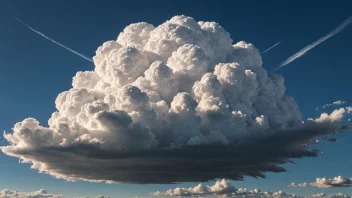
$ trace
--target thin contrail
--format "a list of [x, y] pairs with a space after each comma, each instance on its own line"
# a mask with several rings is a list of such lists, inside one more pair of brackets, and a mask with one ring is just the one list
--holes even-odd
[[42, 33], [32, 28], [21, 20], [16, 17], [13, 18], [15, 19], [24, 25], [29, 29], [45, 38], [46, 39], [58, 45], [75, 54], [91, 62], [92, 62], [94, 61], [90, 58], [73, 50], [68, 47], [67, 47], [62, 44], [61, 44], [58, 42], [48, 37]]
[[310, 50], [326, 40], [343, 30], [346, 27], [352, 22], [352, 16], [346, 19], [346, 20], [333, 30], [319, 39], [313, 43], [305, 47], [290, 57], [280, 64], [281, 65], [272, 71], [275, 71], [284, 66], [292, 62], [298, 58], [302, 56]]
[[274, 45], [262, 52], [262, 54], [263, 54], [268, 51], [280, 44], [283, 40], [280, 41]]

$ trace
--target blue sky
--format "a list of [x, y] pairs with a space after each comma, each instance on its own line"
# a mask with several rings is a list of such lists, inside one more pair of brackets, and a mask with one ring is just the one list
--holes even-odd
[[[0, 8], [0, 127], [9, 132], [15, 123], [29, 117], [34, 117], [45, 125], [55, 108], [54, 102], [57, 94], [71, 87], [71, 80], [77, 71], [93, 70], [94, 65], [35, 34], [13, 19], [12, 16], [17, 16], [35, 28], [56, 40], [87, 56], [92, 57], [97, 47], [107, 40], [115, 40], [124, 27], [132, 23], [144, 21], [156, 25], [160, 24], [175, 15], [184, 14], [203, 21], [216, 21], [228, 31], [235, 42], [242, 40], [253, 43], [261, 52], [279, 41], [284, 40], [277, 47], [262, 55], [264, 68], [270, 71], [291, 55], [330, 31], [351, 15], [352, 1], [244, 1], [152, 1], [99, 1], [26, 1], [0, 1]], [[352, 94], [349, 81], [352, 71], [351, 45], [352, 27], [347, 27], [345, 30], [313, 49], [304, 56], [276, 72], [282, 75], [285, 79], [287, 94], [293, 96], [298, 104], [304, 118], [317, 116], [322, 112], [314, 110], [316, 107], [338, 100], [352, 101]], [[17, 159], [0, 154], [0, 189], [12, 189], [20, 191], [33, 191], [45, 187], [50, 193], [63, 194], [69, 196], [92, 196], [103, 194], [115, 197], [147, 196], [152, 191], [164, 191], [170, 188], [194, 186], [194, 183], [184, 183], [177, 185], [147, 185], [117, 184], [111, 185], [99, 183], [71, 182], [55, 179], [48, 175], [41, 174], [30, 168], [28, 164], [19, 164]], [[290, 172], [273, 174], [269, 172], [266, 179], [247, 178], [243, 181], [232, 182], [236, 187], [257, 188], [273, 191], [281, 190], [302, 195], [309, 195], [323, 190], [314, 188], [289, 188], [285, 186], [291, 182], [314, 181], [316, 177], [333, 177], [337, 176], [352, 177], [350, 148], [352, 135], [347, 133], [338, 135], [339, 143], [322, 143], [319, 147], [325, 154], [317, 158], [293, 160], [297, 163], [284, 165]], [[323, 189], [327, 193], [341, 192], [352, 195], [352, 188]], [[0, 145], [7, 145], [2, 138]]]

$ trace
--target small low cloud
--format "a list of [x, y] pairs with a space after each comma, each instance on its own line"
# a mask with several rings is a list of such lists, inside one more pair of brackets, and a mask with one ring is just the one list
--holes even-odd
[[148, 197], [143, 197], [138, 196], [134, 197], [131, 198], [150, 198]]
[[325, 197], [326, 197], [326, 194], [324, 193], [315, 193], [317, 194], [313, 194], [312, 197], [312, 198]]
[[319, 197], [328, 198], [351, 198], [351, 196], [343, 194], [343, 193], [332, 194], [328, 195], [325, 193], [316, 193], [318, 194], [314, 194], [310, 197], [315, 198], [321, 198]]
[[245, 189], [247, 188], [241, 188], [237, 189], [227, 180], [223, 179], [223, 180], [217, 182], [212, 186], [200, 184], [196, 186], [188, 188], [180, 188], [170, 189], [164, 193], [159, 191], [151, 193], [151, 195], [156, 196], [163, 196], [186, 197], [203, 197], [209, 195], [214, 195], [220, 197], [280, 197], [295, 198], [302, 197], [292, 194], [288, 194], [282, 191], [274, 192], [265, 191], [265, 192], [258, 189], [250, 190]]
[[168, 191], [164, 192], [156, 191], [158, 192], [151, 193], [151, 195], [158, 196], [184, 196], [213, 195], [211, 194], [218, 195], [222, 195], [236, 193], [237, 189], [227, 180], [223, 179], [222, 181], [218, 181], [213, 185], [211, 186], [200, 184], [194, 187], [186, 188], [181, 188], [169, 189]]
[[329, 198], [352, 198], [352, 196], [343, 194], [344, 193], [339, 193], [335, 194], [331, 194], [330, 193]]
[[352, 187], [352, 178], [344, 178], [341, 176], [337, 176], [339, 177], [329, 178], [316, 178], [316, 181], [311, 183], [310, 182], [310, 186], [314, 186], [318, 188], [326, 188], [343, 187]]
[[289, 184], [288, 187], [300, 187], [304, 188], [308, 186], [308, 183], [307, 182], [301, 183], [297, 183], [297, 184], [293, 182]]

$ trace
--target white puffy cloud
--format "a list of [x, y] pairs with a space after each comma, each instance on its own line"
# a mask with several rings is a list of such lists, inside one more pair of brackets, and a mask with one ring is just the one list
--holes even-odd
[[350, 113], [348, 114], [352, 113], [352, 106], [348, 106], [347, 108], [346, 106], [347, 113]]
[[352, 196], [343, 194], [344, 193], [339, 193], [335, 194], [331, 194], [327, 197], [332, 198], [351, 198]]
[[344, 195], [343, 193], [332, 194], [328, 195], [325, 193], [316, 193], [318, 194], [314, 194], [310, 197], [315, 198], [321, 197], [326, 198], [350, 198], [352, 197], [348, 195]]
[[341, 176], [336, 176], [338, 177], [330, 178], [316, 178], [316, 181], [309, 184], [312, 186], [314, 186], [320, 188], [326, 188], [343, 187], [352, 187], [352, 178], [344, 178]]
[[149, 198], [147, 197], [142, 197], [139, 196], [135, 197], [131, 197], [134, 198]]
[[291, 183], [287, 186], [292, 187], [300, 187], [304, 188], [308, 186], [308, 183], [307, 182], [301, 183], [297, 183], [297, 184], [293, 182]]
[[[110, 196], [100, 195], [99, 195], [94, 198], [112, 198]], [[87, 196], [83, 196], [85, 197], [76, 197], [79, 198], [91, 198]]]
[[317, 194], [313, 194], [312, 197], [312, 198], [325, 197], [326, 197], [326, 194], [324, 193], [315, 193]]
[[64, 196], [62, 195], [58, 195], [50, 194], [44, 189], [39, 190], [34, 192], [21, 192], [5, 189], [1, 191], [0, 192], [0, 198], [64, 198]]
[[[219, 198], [242, 197], [252, 197], [273, 198], [316, 198], [320, 197], [327, 198], [351, 198], [351, 196], [340, 193], [335, 194], [317, 193], [310, 196], [302, 196], [294, 194], [290, 194], [282, 191], [273, 192], [267, 191], [263, 191], [259, 189], [248, 190], [247, 188], [236, 188], [227, 180], [224, 179], [216, 182], [214, 185], [207, 185], [199, 184], [193, 187], [187, 188], [180, 188], [170, 189], [165, 192], [161, 192], [159, 191], [150, 193], [150, 195], [155, 196], [159, 196], [182, 197], [205, 197], [213, 195]], [[307, 183], [298, 184], [292, 183], [288, 186], [297, 187], [307, 187]]]
[[294, 194], [288, 194], [282, 191], [275, 192], [263, 191], [256, 189], [252, 190], [248, 190], [245, 188], [241, 188], [237, 189], [227, 180], [223, 179], [223, 180], [217, 182], [212, 186], [200, 184], [196, 186], [188, 188], [179, 188], [171, 189], [165, 192], [161, 192], [159, 191], [151, 193], [151, 195], [156, 196], [163, 196], [186, 197], [197, 197], [210, 195], [214, 195], [220, 197], [256, 197], [279, 198], [283, 197], [288, 198], [298, 198], [302, 197]]
[[[341, 128], [340, 123], [346, 110], [340, 109], [303, 123], [302, 117], [294, 98], [286, 95], [283, 76], [274, 74], [269, 76], [262, 66], [262, 60], [259, 52], [252, 44], [241, 41], [233, 43], [229, 33], [216, 22], [197, 22], [194, 18], [183, 16], [176, 16], [157, 26], [142, 22], [129, 25], [119, 35], [116, 41], [107, 41], [98, 48], [93, 58], [95, 66], [93, 71], [79, 72], [73, 77], [72, 88], [59, 94], [55, 102], [57, 111], [53, 113], [48, 122], [49, 126], [45, 127], [33, 118], [28, 118], [16, 124], [11, 132], [3, 133], [9, 145], [1, 147], [2, 153], [19, 158], [24, 163], [31, 163], [33, 168], [56, 177], [72, 181], [81, 180], [97, 182], [168, 183], [191, 181], [204, 181], [218, 178], [241, 179], [245, 176], [264, 177], [266, 172], [281, 172], [286, 170], [280, 166], [294, 158], [318, 156], [318, 152], [307, 147], [312, 139], [330, 134]], [[263, 151], [260, 155], [257, 150]]]
[[[346, 111], [344, 108], [339, 108], [341, 109], [336, 109], [331, 113], [332, 114], [322, 113], [320, 117], [314, 120], [315, 122], [320, 123], [333, 123], [340, 122], [342, 119]], [[310, 120], [312, 120], [311, 118]]]

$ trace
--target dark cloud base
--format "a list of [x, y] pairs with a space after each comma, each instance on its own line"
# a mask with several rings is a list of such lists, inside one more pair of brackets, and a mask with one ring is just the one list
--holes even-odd
[[308, 127], [295, 130], [285, 130], [273, 132], [269, 136], [245, 138], [240, 142], [229, 145], [204, 145], [170, 149], [157, 149], [148, 151], [132, 152], [115, 152], [109, 151], [90, 145], [79, 144], [69, 147], [57, 147], [43, 148], [36, 150], [23, 152], [7, 150], [2, 149], [8, 154], [19, 157], [31, 161], [44, 163], [46, 165], [43, 171], [60, 178], [71, 180], [106, 181], [113, 182], [136, 183], [141, 184], [158, 183], [163, 184], [167, 183], [188, 182], [202, 182], [212, 180], [219, 178], [225, 178], [233, 180], [242, 180], [244, 176], [259, 177], [265, 177], [265, 172], [282, 172], [286, 171], [281, 165], [288, 162], [295, 158], [310, 157], [315, 157], [319, 154], [317, 150], [308, 150], [307, 145], [312, 138], [321, 135], [326, 135], [336, 130], [332, 126], [313, 125]]

